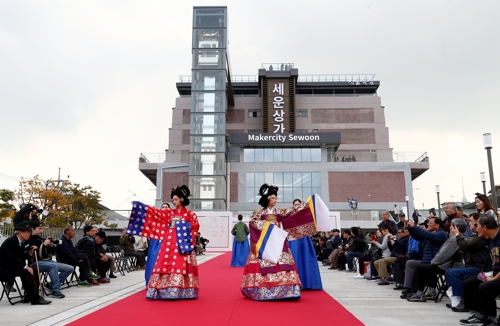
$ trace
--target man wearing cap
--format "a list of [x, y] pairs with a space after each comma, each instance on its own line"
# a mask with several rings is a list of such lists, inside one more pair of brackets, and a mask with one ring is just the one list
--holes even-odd
[[401, 229], [405, 229], [404, 228], [406, 224], [406, 217], [404, 212], [402, 211], [400, 211], [399, 218], [399, 222], [395, 225], [397, 226], [397, 230]]
[[40, 272], [48, 272], [50, 277], [50, 287], [52, 291], [52, 298], [65, 298], [64, 294], [62, 294], [60, 285], [64, 282], [69, 275], [71, 275], [74, 269], [72, 266], [54, 261], [52, 257], [55, 253], [55, 245], [50, 238], [45, 239], [41, 237], [44, 228], [40, 221], [36, 220], [31, 223], [32, 233], [27, 242], [31, 248], [31, 246], [37, 247], [36, 254], [38, 262], [38, 265]]
[[338, 248], [342, 243], [342, 240], [340, 236], [339, 235], [340, 231], [338, 229], [334, 229], [332, 230], [331, 231], [331, 236], [328, 240], [328, 241], [334, 249]]
[[38, 210], [38, 206], [28, 203], [26, 204], [21, 205], [19, 212], [18, 210], [17, 212], [13, 218], [12, 222], [14, 226], [15, 226], [21, 222], [26, 221], [30, 224], [32, 224], [30, 223], [38, 218], [36, 216], [34, 219], [30, 219], [30, 214], [31, 214], [33, 210]]
[[111, 261], [106, 254], [106, 252], [103, 246], [107, 241], [106, 235], [104, 231], [100, 230], [94, 234], [95, 245], [94, 252], [94, 257], [96, 264], [96, 266], [100, 279], [96, 281], [103, 283], [110, 283], [110, 279], [106, 277], [108, 269], [110, 269]]
[[23, 303], [31, 302], [32, 305], [46, 305], [52, 302], [42, 298], [39, 294], [39, 284], [38, 271], [28, 266], [25, 262], [28, 257], [26, 252], [24, 251], [29, 249], [29, 254], [31, 255], [36, 251], [37, 246], [29, 248], [29, 246], [22, 243], [29, 239], [30, 235], [30, 227], [27, 221], [22, 221], [15, 226], [16, 234], [6, 239], [0, 247], [0, 279], [3, 281], [13, 281], [18, 276], [20, 277], [25, 291], [25, 296], [23, 300]]

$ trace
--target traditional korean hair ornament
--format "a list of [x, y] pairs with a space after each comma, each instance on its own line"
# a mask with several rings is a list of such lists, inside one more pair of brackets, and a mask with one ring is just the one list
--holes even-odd
[[274, 185], [269, 186], [268, 184], [264, 184], [260, 187], [259, 192], [259, 194], [261, 197], [259, 201], [259, 205], [263, 207], [267, 207], [269, 202], [268, 197], [272, 195], [278, 196], [278, 187]]
[[183, 206], [188, 206], [190, 202], [188, 198], [190, 195], [190, 191], [188, 187], [184, 185], [173, 188], [172, 187], [171, 196], [172, 199], [174, 195], [175, 196], [179, 197], [180, 201], [182, 202]]

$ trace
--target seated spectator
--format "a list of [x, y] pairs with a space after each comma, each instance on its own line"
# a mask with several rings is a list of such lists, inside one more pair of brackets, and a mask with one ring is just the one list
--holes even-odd
[[78, 251], [87, 255], [90, 264], [90, 268], [93, 273], [97, 275], [96, 260], [95, 254], [94, 252], [95, 248], [94, 231], [93, 227], [89, 225], [85, 225], [83, 229], [83, 237], [79, 240], [75, 246]]
[[[393, 290], [401, 290], [408, 289], [404, 287], [405, 274], [406, 264], [409, 260], [416, 260], [421, 261], [422, 256], [421, 247], [421, 243], [410, 236], [409, 235], [406, 253], [407, 254], [401, 255], [396, 254], [396, 259], [394, 264], [393, 273], [394, 279], [397, 285]], [[410, 227], [407, 225], [408, 231]]]
[[7, 282], [13, 282], [16, 277], [20, 277], [25, 291], [25, 295], [23, 301], [25, 303], [31, 302], [32, 305], [46, 305], [52, 302], [42, 298], [39, 293], [39, 280], [38, 271], [28, 266], [25, 262], [29, 255], [24, 251], [28, 249], [31, 256], [38, 248], [34, 246], [24, 245], [22, 244], [30, 238], [30, 227], [27, 221], [20, 221], [15, 227], [16, 234], [6, 239], [0, 247], [0, 280]]
[[371, 237], [370, 236], [370, 241], [372, 241], [372, 245], [366, 250], [365, 251], [363, 255], [358, 258], [358, 272], [356, 276], [353, 277], [359, 279], [364, 279], [364, 268], [365, 262], [369, 262], [374, 258], [375, 258], [379, 259], [381, 256], [381, 252], [378, 246], [373, 245], [373, 241], [378, 242], [376, 241], [380, 242], [383, 241], [383, 237], [382, 233], [380, 229], [376, 231], [375, 236]]
[[336, 269], [341, 270], [345, 269], [345, 265], [339, 264], [340, 255], [344, 253], [347, 249], [346, 250], [346, 245], [352, 242], [352, 238], [351, 235], [350, 230], [344, 230], [343, 234], [342, 243], [341, 245], [340, 245], [335, 249], [333, 251], [330, 256], [329, 255], [327, 262], [332, 266], [328, 268], [331, 269]]
[[445, 274], [448, 286], [450, 287], [452, 293], [450, 296], [451, 304], [446, 305], [456, 312], [464, 312], [466, 311], [463, 300], [463, 280], [469, 275], [476, 274], [482, 271], [488, 260], [488, 247], [487, 240], [477, 236], [477, 221], [479, 218], [480, 214], [474, 212], [469, 219], [469, 224], [472, 235], [467, 238], [452, 227], [451, 232], [456, 235], [456, 238], [459, 249], [463, 251], [465, 255], [465, 268], [453, 268], [447, 269]]
[[404, 287], [408, 289], [407, 291], [403, 291], [401, 298], [406, 299], [417, 291], [415, 288], [414, 277], [415, 268], [419, 265], [429, 265], [443, 244], [448, 238], [445, 232], [441, 229], [443, 221], [439, 218], [431, 217], [428, 220], [427, 230], [426, 230], [414, 225], [414, 221], [411, 218], [408, 223], [410, 235], [415, 239], [421, 243], [419, 251], [421, 252], [421, 260], [407, 260], [405, 268]]
[[320, 247], [320, 252], [317, 256], [317, 260], [320, 261], [322, 261], [328, 258], [329, 256], [333, 251], [333, 249], [331, 245], [327, 240], [325, 237], [321, 237], [319, 241]]
[[206, 246], [209, 242], [209, 240], [205, 238], [202, 237], [200, 232], [197, 234], [200, 235], [200, 242], [202, 246], [204, 252], [205, 250], [206, 252]]
[[64, 298], [65, 296], [61, 291], [61, 284], [65, 281], [67, 277], [71, 275], [74, 269], [72, 266], [54, 261], [51, 257], [55, 254], [56, 246], [54, 242], [51, 238], [45, 239], [41, 237], [44, 228], [38, 219], [31, 223], [32, 233], [28, 240], [26, 243], [30, 247], [34, 246], [38, 248], [35, 252], [38, 262], [38, 267], [40, 272], [45, 272], [49, 273], [50, 279], [50, 288], [52, 291], [52, 298]]
[[106, 252], [103, 246], [107, 241], [106, 234], [104, 231], [100, 230], [95, 233], [94, 236], [95, 243], [94, 252], [95, 261], [97, 270], [100, 277], [97, 281], [101, 283], [110, 283], [110, 279], [106, 277], [108, 269], [110, 269], [111, 261], [106, 254]]
[[455, 219], [459, 218], [455, 204], [451, 202], [447, 202], [444, 207], [445, 213], [448, 216], [444, 219], [443, 224], [443, 228], [441, 229], [447, 233], [451, 232], [450, 231], [451, 222]]
[[397, 258], [403, 258], [407, 252], [407, 249], [409, 237], [408, 225], [404, 227], [406, 228], [398, 230], [398, 235], [399, 239], [395, 240], [394, 241], [393, 237], [389, 238], [388, 246], [391, 250], [391, 254], [390, 257], [385, 257], [375, 261], [374, 265], [381, 280], [376, 284], [381, 285], [389, 285], [388, 272], [388, 266], [395, 264]]
[[93, 272], [91, 270], [89, 258], [85, 253], [81, 253], [77, 251], [71, 240], [75, 235], [75, 231], [73, 227], [68, 227], [64, 230], [64, 234], [59, 245], [58, 245], [56, 250], [58, 258], [63, 263], [72, 266], [78, 266], [80, 274], [79, 277], [78, 287], [87, 287], [100, 284], [95, 281], [100, 278]]
[[360, 230], [356, 227], [351, 227], [351, 233], [353, 237], [353, 241], [352, 245], [348, 247], [348, 251], [346, 257], [348, 268], [345, 272], [354, 272], [353, 259], [354, 257], [358, 257], [362, 256], [364, 251], [367, 247], [367, 245], [362, 234], [360, 234]]
[[[441, 247], [433, 259], [432, 259], [430, 264], [422, 264], [415, 267], [413, 282], [414, 286], [417, 290], [415, 294], [407, 298], [408, 301], [413, 302], [425, 302], [428, 300], [435, 300], [437, 295], [436, 290], [437, 279], [435, 274], [444, 275], [446, 270], [451, 267], [463, 267], [463, 252], [459, 250], [457, 243], [456, 236], [452, 233]], [[454, 232], [456, 231], [462, 234], [466, 231], [466, 222], [460, 219], [453, 219], [450, 226], [450, 230]], [[429, 294], [425, 296], [424, 291], [425, 286], [428, 286]]]
[[148, 245], [147, 238], [139, 236], [134, 236], [135, 240], [134, 246], [134, 250], [137, 252], [143, 252], [145, 256], [146, 257], [147, 257], [148, 251]]
[[406, 225], [406, 217], [404, 212], [402, 210], [399, 215], [399, 221], [396, 225], [398, 230], [401, 229], [403, 229]]
[[481, 322], [484, 325], [498, 325], [496, 318], [497, 312], [496, 299], [500, 294], [500, 234], [496, 217], [488, 215], [481, 214], [478, 220], [477, 232], [479, 237], [490, 240], [488, 251], [489, 253], [487, 264], [483, 272], [476, 274], [469, 275], [463, 282], [463, 295], [465, 307], [473, 313], [469, 318], [460, 320], [461, 323], [467, 325], [479, 325]]
[[[107, 279], [109, 281], [110, 278], [116, 278], [117, 276], [113, 274], [116, 272], [116, 260], [114, 256], [112, 254], [105, 252], [105, 254], [107, 257], [110, 263], [109, 270], [109, 277], [105, 279]], [[97, 234], [99, 231], [96, 226], [93, 227], [94, 239], [95, 239]], [[104, 240], [101, 245], [105, 245], [107, 243], [107, 239], [106, 236]], [[103, 249], [105, 248], [102, 246], [102, 250]]]
[[136, 263], [135, 270], [138, 270], [145, 269], [145, 256], [143, 252], [136, 252], [134, 248], [135, 239], [133, 235], [127, 235], [126, 233], [126, 229], [125, 227], [122, 231], [122, 235], [119, 240], [120, 245], [124, 248], [125, 256], [132, 256], [136, 258]]
[[330, 233], [330, 238], [327, 240], [330, 244], [333, 249], [335, 249], [342, 244], [342, 240], [339, 234], [340, 234], [340, 230], [336, 229], [333, 229]]
[[380, 230], [382, 234], [381, 241], [376, 241], [372, 240], [372, 245], [376, 246], [380, 251], [380, 255], [374, 256], [370, 262], [370, 266], [371, 274], [370, 278], [367, 280], [376, 280], [380, 279], [380, 278], [374, 265], [374, 262], [382, 258], [386, 258], [390, 257], [391, 253], [390, 248], [389, 250], [389, 245], [392, 235], [388, 230], [387, 226], [382, 226]]

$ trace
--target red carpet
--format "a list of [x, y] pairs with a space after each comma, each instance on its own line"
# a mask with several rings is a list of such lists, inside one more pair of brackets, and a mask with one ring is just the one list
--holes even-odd
[[322, 325], [363, 325], [360, 321], [324, 291], [302, 291], [300, 300], [290, 301], [270, 301], [262, 302], [252, 301], [244, 298], [239, 289], [243, 268], [230, 267], [231, 253], [226, 253], [199, 266], [200, 284], [199, 298], [195, 300], [163, 301], [149, 300], [145, 298], [145, 290], [135, 294], [79, 319], [69, 324], [73, 326], [86, 326], [98, 323], [102, 325], [148, 325], [177, 325], [199, 323], [205, 326], [214, 325], [274, 325], [301, 325], [314, 324], [317, 320]]

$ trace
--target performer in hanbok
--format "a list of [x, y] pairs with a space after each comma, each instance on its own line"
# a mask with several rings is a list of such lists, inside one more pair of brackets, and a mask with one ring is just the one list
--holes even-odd
[[239, 213], [238, 218], [239, 223], [235, 224], [231, 232], [234, 236], [232, 250], [232, 257], [231, 261], [230, 266], [237, 267], [244, 267], [250, 251], [249, 242], [247, 237], [250, 232], [248, 227], [243, 221], [243, 216]]
[[[289, 241], [289, 245], [297, 268], [302, 286], [302, 289], [322, 290], [322, 283], [316, 253], [310, 236]], [[302, 202], [300, 199], [296, 199], [292, 202], [295, 209], [300, 209]]]
[[[148, 255], [146, 264], [145, 275], [146, 286], [148, 285], [151, 274], [157, 258], [158, 252], [161, 246], [161, 240], [151, 239], [150, 238], [149, 244]], [[162, 204], [161, 209], [168, 210], [170, 210], [170, 205], [166, 202]]]
[[249, 299], [255, 300], [300, 299], [301, 284], [294, 260], [285, 237], [282, 242], [278, 244], [280, 252], [276, 263], [262, 259], [262, 246], [270, 241], [269, 230], [274, 230], [282, 224], [284, 231], [288, 232], [288, 239], [296, 239], [315, 234], [317, 230], [314, 219], [310, 211], [303, 210], [303, 204], [298, 208], [276, 208], [278, 187], [263, 184], [258, 192], [261, 197], [259, 203], [263, 208], [254, 212], [250, 219], [250, 252], [244, 272], [240, 288], [243, 295]]
[[199, 226], [196, 214], [185, 207], [189, 205], [189, 198], [190, 192], [187, 186], [183, 185], [172, 190], [171, 194], [172, 202], [175, 208], [168, 210], [163, 210], [148, 206], [139, 202], [133, 202], [132, 213], [127, 233], [136, 235], [136, 234], [153, 239], [160, 240], [161, 244], [148, 285], [146, 297], [152, 299], [166, 300], [171, 299], [197, 299], [199, 290], [198, 269], [194, 248], [196, 236]]

